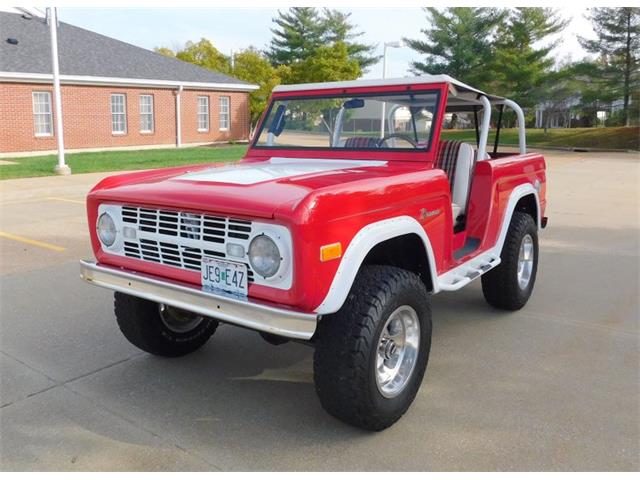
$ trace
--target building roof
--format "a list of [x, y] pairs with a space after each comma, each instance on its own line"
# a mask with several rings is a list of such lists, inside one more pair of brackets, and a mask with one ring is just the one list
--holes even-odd
[[470, 99], [474, 96], [481, 95], [487, 96], [491, 102], [500, 102], [503, 97], [487, 94], [447, 75], [420, 75], [422, 76], [381, 79], [373, 79], [303, 84], [289, 85], [279, 85], [274, 88], [274, 92], [290, 92], [316, 90], [367, 87], [415, 85], [420, 84], [448, 83], [456, 95], [466, 94]]
[[[162, 86], [173, 86], [182, 85], [186, 88], [202, 88], [251, 91], [259, 87], [247, 83], [233, 77], [172, 58], [63, 22], [59, 22], [58, 35], [59, 65], [62, 83], [93, 83]], [[51, 78], [51, 48], [49, 28], [44, 18], [0, 11], [0, 80], [20, 79], [43, 80]], [[8, 39], [18, 40], [17, 45], [10, 43]]]

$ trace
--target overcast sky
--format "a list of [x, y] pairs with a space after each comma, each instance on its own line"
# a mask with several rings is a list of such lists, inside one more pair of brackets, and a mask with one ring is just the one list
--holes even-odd
[[[226, 54], [251, 46], [263, 49], [268, 43], [271, 37], [272, 18], [277, 14], [277, 9], [238, 8], [234, 9], [167, 8], [143, 9], [68, 8], [59, 8], [60, 20], [149, 49], [159, 46], [179, 47], [189, 40], [198, 40], [202, 37], [210, 39], [217, 48]], [[421, 38], [420, 30], [426, 26], [425, 14], [420, 8], [406, 8], [391, 9], [371, 8], [349, 8], [343, 10], [352, 12], [352, 20], [363, 33], [362, 40], [367, 43], [378, 44], [378, 52], [382, 52], [382, 42], [398, 40], [403, 37]], [[593, 36], [590, 24], [584, 17], [586, 8], [569, 7], [559, 9], [562, 15], [572, 21], [561, 35], [561, 41], [553, 55], [557, 60], [570, 56], [575, 60], [582, 58], [585, 54], [578, 43], [576, 35]], [[388, 77], [407, 75], [411, 60], [418, 58], [417, 53], [407, 48], [388, 49]], [[382, 77], [382, 63], [372, 67], [365, 76], [369, 78]]]

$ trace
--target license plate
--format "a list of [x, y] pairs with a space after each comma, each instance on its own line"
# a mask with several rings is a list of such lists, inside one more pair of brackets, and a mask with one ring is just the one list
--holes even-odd
[[247, 266], [244, 264], [225, 261], [209, 257], [203, 257], [201, 273], [202, 275], [202, 285], [204, 289], [215, 290], [220, 290], [238, 295], [246, 296], [248, 291], [247, 282]]

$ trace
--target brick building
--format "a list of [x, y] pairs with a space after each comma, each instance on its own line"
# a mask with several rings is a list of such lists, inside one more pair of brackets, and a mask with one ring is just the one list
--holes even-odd
[[[62, 105], [65, 147], [69, 150], [188, 145], [248, 140], [250, 127], [248, 94], [257, 87], [220, 73], [214, 72], [68, 24], [59, 22], [58, 36]], [[0, 156], [52, 151], [56, 148], [49, 28], [44, 18], [36, 15], [0, 11]]]

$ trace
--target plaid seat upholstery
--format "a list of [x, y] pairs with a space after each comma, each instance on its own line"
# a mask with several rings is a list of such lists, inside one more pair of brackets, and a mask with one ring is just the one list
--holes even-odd
[[346, 148], [360, 148], [364, 149], [373, 148], [377, 148], [379, 139], [374, 137], [366, 137], [351, 137], [346, 139], [344, 146]]
[[455, 176], [456, 166], [460, 148], [462, 142], [458, 141], [443, 140], [439, 143], [436, 155], [435, 168], [444, 170], [448, 177], [451, 189], [453, 192], [453, 185]]

